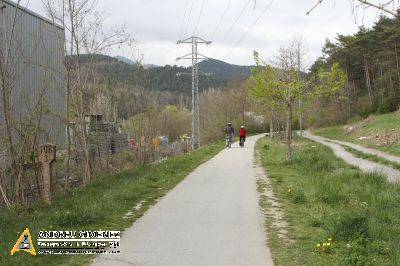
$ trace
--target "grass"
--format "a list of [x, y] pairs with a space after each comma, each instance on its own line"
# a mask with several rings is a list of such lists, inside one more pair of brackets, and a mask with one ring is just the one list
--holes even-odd
[[[293, 154], [293, 162], [288, 164], [285, 160], [285, 147], [281, 144], [263, 139], [257, 143], [256, 148], [260, 152], [261, 163], [268, 174], [274, 194], [279, 201], [284, 210], [288, 224], [288, 236], [293, 241], [285, 241], [278, 237], [277, 230], [267, 218], [268, 241], [276, 265], [400, 265], [400, 259], [400, 185], [388, 183], [385, 177], [373, 173], [366, 174], [337, 158], [329, 148], [310, 141], [296, 142]], [[260, 206], [268, 205], [265, 198], [261, 198]], [[330, 246], [317, 247], [318, 243], [323, 244], [330, 242]], [[263, 183], [259, 181], [258, 186], [259, 191], [263, 189]]]
[[399, 128], [400, 120], [400, 116], [399, 112], [393, 112], [395, 113], [391, 113], [379, 115], [372, 115], [372, 117], [371, 122], [366, 124], [365, 127], [369, 129], [394, 129]]
[[[80, 256], [74, 255], [44, 255], [32, 256], [25, 252], [19, 252], [10, 257], [10, 250], [24, 229], [28, 227], [36, 244], [37, 235], [40, 230], [69, 230], [73, 231], [88, 230], [123, 230], [128, 227], [137, 219], [143, 215], [145, 211], [161, 197], [174, 187], [199, 165], [212, 157], [224, 148], [222, 142], [203, 147], [195, 152], [141, 167], [106, 176], [101, 176], [86, 186], [77, 188], [67, 195], [58, 195], [51, 206], [47, 206], [41, 201], [34, 202], [28, 206], [15, 206], [11, 211], [0, 209], [0, 265], [84, 265], [90, 262], [95, 256], [89, 255]], [[132, 208], [140, 202], [144, 203], [138, 211]], [[133, 211], [130, 217], [122, 218], [128, 211]], [[38, 251], [37, 245], [35, 245], [36, 251]]]
[[[328, 138], [351, 142], [390, 153], [394, 155], [400, 156], [400, 145], [398, 141], [389, 140], [389, 144], [385, 143], [384, 139], [390, 139], [390, 135], [399, 135], [400, 121], [400, 111], [381, 115], [371, 115], [366, 119], [349, 125], [355, 128], [350, 132], [346, 132], [343, 125], [331, 127], [316, 129], [314, 133]], [[360, 137], [367, 137], [372, 135], [372, 138], [359, 140]], [[376, 136], [382, 138], [381, 140], [377, 139]]]
[[390, 161], [379, 156], [362, 152], [354, 149], [347, 146], [341, 146], [347, 151], [354, 155], [356, 157], [364, 159], [386, 165], [390, 167], [395, 169], [400, 170], [400, 164]]

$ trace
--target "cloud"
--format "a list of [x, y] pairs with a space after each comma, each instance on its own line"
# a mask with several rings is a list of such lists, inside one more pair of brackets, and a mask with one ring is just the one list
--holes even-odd
[[[104, 25], [109, 30], [117, 26], [125, 25], [128, 32], [134, 34], [138, 42], [137, 46], [144, 55], [144, 63], [151, 63], [160, 65], [169, 64], [175, 64], [175, 58], [190, 52], [190, 45], [175, 45], [176, 41], [180, 38], [187, 37], [194, 33], [195, 23], [199, 21], [197, 35], [206, 39], [211, 38], [217, 28], [211, 47], [199, 46], [199, 51], [212, 57], [232, 63], [249, 65], [253, 64], [252, 53], [253, 49], [258, 50], [262, 56], [271, 57], [279, 47], [284, 46], [295, 36], [300, 35], [304, 38], [309, 51], [310, 58], [315, 59], [321, 55], [321, 50], [326, 38], [334, 39], [337, 33], [350, 34], [357, 32], [359, 25], [371, 26], [377, 18], [377, 12], [371, 8], [366, 10], [358, 9], [358, 16], [356, 20], [351, 11], [351, 1], [325, 1], [307, 17], [306, 13], [318, 0], [301, 1], [297, 0], [275, 0], [270, 8], [249, 32], [250, 27], [266, 6], [271, 0], [258, 0], [255, 9], [253, 0], [206, 0], [203, 12], [199, 20], [200, 11], [203, 1], [196, 0], [99, 0], [98, 10], [106, 10], [107, 18]], [[39, 13], [44, 14], [40, 0], [30, 0], [28, 7]], [[122, 49], [114, 49], [111, 53], [116, 55], [122, 53], [126, 56], [130, 53], [126, 47]], [[219, 21], [226, 11], [225, 18], [217, 29]], [[190, 19], [188, 16], [192, 2], [194, 1]], [[238, 44], [244, 34], [248, 35]], [[182, 35], [187, 27], [187, 35]], [[231, 26], [235, 25], [228, 36]], [[228, 1], [232, 1], [228, 10]], [[237, 20], [242, 10], [242, 16]]]

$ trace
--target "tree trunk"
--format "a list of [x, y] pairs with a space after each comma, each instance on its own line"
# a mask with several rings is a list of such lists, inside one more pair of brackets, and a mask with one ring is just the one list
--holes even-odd
[[393, 83], [392, 74], [389, 70], [389, 80], [390, 90], [390, 94], [391, 96], [395, 96], [394, 81]]
[[[8, 199], [2, 187], [2, 185], [0, 181], [0, 191], [4, 202], [6, 206], [10, 211], [11, 208], [11, 204]], [[0, 180], [1, 181], [1, 178]]]
[[397, 46], [395, 46], [395, 56], [396, 60], [397, 74], [399, 85], [400, 88], [400, 68], [399, 61], [398, 57]]
[[302, 108], [302, 101], [300, 97], [299, 99], [299, 123], [300, 137], [303, 138], [303, 123]]
[[71, 131], [69, 114], [70, 112], [70, 94], [71, 90], [70, 83], [70, 66], [68, 66], [67, 76], [66, 93], [66, 113], [67, 133], [67, 163], [66, 167], [67, 172], [65, 178], [64, 190], [66, 191], [68, 189], [69, 183], [68, 184], [71, 173]]
[[286, 155], [286, 160], [289, 162], [291, 162], [292, 158], [291, 151], [291, 146], [292, 130], [292, 126], [291, 128], [292, 122], [292, 103], [290, 102], [289, 101], [288, 106], [287, 120], [286, 131], [286, 149], [287, 147]]
[[373, 102], [372, 93], [371, 83], [370, 76], [366, 59], [366, 57], [364, 54], [364, 66], [366, 81], [368, 91], [369, 99], [371, 107], [373, 106]]
[[316, 104], [317, 112], [317, 120], [318, 126], [321, 126], [321, 115], [319, 114], [321, 114], [320, 110], [321, 112], [321, 107], [320, 98], [321, 97], [317, 96]]
[[383, 83], [383, 68], [381, 63], [380, 65], [380, 71], [381, 87], [380, 85], [381, 89], [381, 105], [383, 104], [384, 100], [384, 95], [385, 87], [386, 87]]
[[270, 130], [270, 134], [269, 137], [270, 135], [270, 140], [274, 139], [273, 138], [274, 133], [273, 122], [273, 115], [271, 111], [270, 115], [270, 119], [269, 123], [270, 121], [270, 127], [269, 125]]
[[348, 83], [346, 87], [347, 89], [347, 94], [348, 100], [347, 98], [348, 108], [348, 119], [352, 118], [351, 117], [351, 112], [352, 114], [351, 107], [351, 99], [350, 84]]
[[[13, 188], [15, 193], [13, 196], [18, 202], [20, 198], [19, 191], [19, 180], [16, 151], [15, 152], [12, 134], [12, 119], [10, 99], [10, 92], [6, 83], [3, 78], [0, 82], [0, 87], [2, 91], [3, 109], [4, 113], [5, 129], [6, 140], [8, 145], [8, 149], [11, 161], [11, 169], [13, 180]], [[7, 74], [2, 74], [3, 76]]]

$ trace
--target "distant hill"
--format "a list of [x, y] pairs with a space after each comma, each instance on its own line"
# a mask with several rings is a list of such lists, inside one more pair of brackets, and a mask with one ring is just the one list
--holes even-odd
[[131, 65], [135, 64], [136, 63], [128, 58], [121, 56], [115, 56], [114, 59], [115, 57], [118, 61]]
[[[126, 58], [120, 57], [116, 58], [103, 55], [80, 55], [80, 61], [84, 64], [91, 62], [95, 67], [96, 70], [100, 75], [113, 82], [120, 82], [135, 85], [139, 84], [143, 86], [147, 89], [183, 94], [189, 96], [191, 95], [191, 75], [176, 76], [178, 72], [182, 72], [191, 73], [191, 67], [181, 67], [168, 65], [162, 66], [149, 65], [139, 66], [134, 62]], [[245, 80], [250, 74], [250, 66], [243, 66], [230, 64], [216, 59], [210, 59], [199, 62], [199, 69], [201, 72], [212, 73], [212, 76], [199, 76], [199, 90], [201, 91], [211, 87], [225, 87], [231, 80]], [[133, 73], [136, 68], [136, 74]]]
[[199, 63], [199, 70], [206, 72], [212, 73], [216, 77], [234, 80], [235, 79], [244, 79], [248, 77], [249, 77], [251, 68], [250, 66], [233, 65], [233, 64], [226, 63], [226, 62], [214, 59], [209, 59], [203, 61]]
[[160, 67], [160, 66], [152, 64], [145, 64], [142, 66], [146, 69], [152, 69], [153, 68]]

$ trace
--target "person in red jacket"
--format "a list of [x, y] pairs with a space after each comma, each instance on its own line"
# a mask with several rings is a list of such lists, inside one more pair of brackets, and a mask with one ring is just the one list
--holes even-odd
[[245, 142], [246, 134], [247, 133], [244, 127], [245, 126], [241, 126], [240, 130], [239, 131], [240, 140], [241, 142], [243, 138], [243, 142]]

